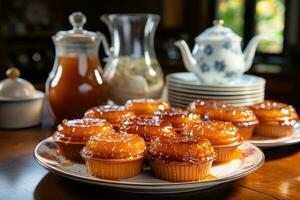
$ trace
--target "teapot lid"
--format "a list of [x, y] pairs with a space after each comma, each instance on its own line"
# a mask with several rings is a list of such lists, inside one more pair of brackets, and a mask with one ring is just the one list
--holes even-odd
[[33, 85], [28, 81], [21, 78], [19, 78], [20, 74], [20, 72], [17, 68], [13, 67], [7, 70], [6, 74], [8, 78], [4, 79], [5, 80], [0, 81], [0, 97], [7, 99], [27, 99], [32, 97], [35, 95], [36, 91]]
[[72, 26], [73, 26], [73, 29], [69, 30], [58, 31], [53, 37], [54, 42], [66, 41], [66, 42], [70, 41], [70, 42], [74, 41], [91, 42], [100, 41], [100, 37], [101, 33], [99, 32], [88, 31], [83, 29], [83, 27], [87, 21], [86, 17], [83, 13], [79, 12], [73, 12], [69, 17], [69, 21]]
[[208, 28], [203, 32], [195, 38], [195, 40], [196, 42], [201, 41], [201, 42], [206, 41], [222, 41], [226, 40], [233, 41], [241, 41], [241, 37], [236, 34], [229, 28], [223, 26], [224, 22], [223, 20], [214, 20], [213, 23], [214, 24], [212, 27]]

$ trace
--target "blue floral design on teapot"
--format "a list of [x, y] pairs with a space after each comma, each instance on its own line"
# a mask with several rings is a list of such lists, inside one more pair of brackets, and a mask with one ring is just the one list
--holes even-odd
[[240, 46], [241, 38], [230, 29], [223, 26], [223, 20], [214, 20], [214, 26], [207, 29], [195, 38], [195, 45], [191, 54], [189, 47], [183, 39], [174, 43], [180, 49], [185, 67], [189, 71], [195, 73], [202, 82], [212, 84], [224, 84], [229, 83], [241, 76], [242, 74], [250, 69], [258, 43], [263, 38], [260, 36], [253, 37], [245, 49], [243, 54]]

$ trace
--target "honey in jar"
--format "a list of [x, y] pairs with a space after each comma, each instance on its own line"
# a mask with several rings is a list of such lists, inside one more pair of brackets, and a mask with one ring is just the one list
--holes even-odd
[[56, 123], [58, 123], [65, 118], [69, 119], [82, 117], [85, 111], [89, 108], [93, 106], [104, 104], [107, 102], [108, 95], [106, 85], [103, 81], [102, 75], [102, 71], [99, 60], [98, 53], [99, 45], [101, 41], [105, 40], [104, 36], [98, 32], [92, 32], [83, 30], [83, 26], [87, 20], [81, 12], [77, 12], [70, 15], [70, 21], [73, 26], [73, 29], [69, 31], [61, 31], [56, 34], [53, 39], [55, 45], [56, 53], [55, 63], [46, 83], [46, 91], [50, 107], [55, 119]]

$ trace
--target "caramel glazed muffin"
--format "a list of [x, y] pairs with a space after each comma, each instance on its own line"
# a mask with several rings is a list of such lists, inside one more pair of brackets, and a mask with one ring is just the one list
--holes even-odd
[[243, 141], [241, 137], [238, 130], [231, 122], [217, 121], [204, 121], [199, 124], [193, 124], [184, 128], [183, 134], [195, 136], [202, 138], [208, 139], [211, 143], [216, 152], [216, 158], [215, 162], [227, 162], [232, 160], [239, 145], [241, 145]]
[[143, 163], [144, 153], [146, 149], [144, 139], [135, 134], [115, 133], [106, 133], [108, 134], [95, 135], [90, 138], [87, 143], [85, 147], [82, 149], [81, 154], [85, 161], [88, 173], [92, 175], [100, 178], [116, 180], [121, 179], [132, 177], [137, 175], [141, 172]]
[[166, 123], [171, 123], [175, 130], [179, 132], [186, 126], [194, 123], [198, 123], [202, 121], [201, 120], [200, 115], [196, 114], [195, 114], [186, 110], [181, 109], [177, 108], [171, 108], [173, 109], [162, 111], [158, 111], [154, 113], [154, 117], [158, 118], [161, 120]]
[[143, 137], [146, 142], [146, 144], [149, 144], [151, 139], [154, 137], [161, 136], [170, 136], [176, 134], [175, 130], [174, 129], [170, 123], [165, 123], [158, 119], [154, 118], [137, 118], [133, 119], [128, 119], [124, 121], [121, 123], [119, 131], [122, 132], [130, 134], [137, 134], [142, 137]]
[[84, 146], [87, 142], [90, 136], [98, 134], [103, 134], [114, 131], [111, 124], [105, 120], [101, 119], [95, 119], [85, 118], [83, 119], [63, 120], [61, 124], [58, 127], [56, 131], [53, 135], [53, 138], [56, 144], [58, 145], [59, 153], [68, 159], [78, 161], [83, 161], [80, 155], [80, 151]]
[[157, 111], [161, 111], [170, 109], [170, 105], [160, 99], [131, 99], [133, 100], [129, 100], [125, 103], [125, 107], [129, 110], [130, 110], [134, 111], [137, 116], [140, 117], [152, 117], [153, 113]]
[[134, 112], [129, 110], [124, 107], [126, 106], [107, 105], [103, 105], [105, 106], [100, 106], [94, 107], [89, 109], [85, 112], [84, 117], [91, 118], [96, 118], [105, 119], [112, 124], [114, 128], [118, 128], [120, 124], [123, 120], [128, 119], [135, 118], [136, 116]]
[[293, 128], [295, 124], [299, 119], [298, 115], [293, 107], [287, 104], [268, 100], [265, 101], [255, 105], [251, 107], [259, 120], [259, 124], [254, 131], [256, 135], [260, 136], [271, 137], [275, 137], [273, 138], [288, 136], [293, 133]]
[[200, 100], [196, 100], [189, 105], [188, 110], [195, 113], [206, 116], [209, 119], [214, 120], [218, 120], [232, 122], [239, 130], [240, 135], [242, 136], [244, 140], [249, 140], [252, 136], [254, 128], [258, 125], [258, 121], [254, 113], [251, 108], [245, 106], [235, 107], [225, 103], [223, 101], [207, 100], [206, 101]]
[[152, 139], [150, 145], [146, 154], [147, 161], [148, 160], [154, 174], [156, 176], [161, 179], [173, 182], [178, 182], [197, 181], [202, 179], [209, 175], [213, 160], [215, 159], [215, 152], [210, 143], [207, 139], [202, 139], [198, 137], [184, 135], [182, 134], [179, 134], [168, 137], [162, 136]]

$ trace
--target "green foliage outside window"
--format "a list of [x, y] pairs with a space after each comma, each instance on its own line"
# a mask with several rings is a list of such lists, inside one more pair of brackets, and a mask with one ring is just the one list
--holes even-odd
[[242, 37], [243, 36], [244, 18], [244, 5], [245, 1], [243, 0], [219, 0], [218, 7], [218, 18], [224, 20], [224, 26], [226, 26], [230, 28], [237, 34]]
[[[266, 53], [281, 53], [283, 48], [284, 15], [285, 13], [285, 0], [256, 0], [256, 16], [255, 14], [256, 22], [256, 34], [263, 34], [269, 39], [260, 43], [258, 47], [258, 51]], [[219, 0], [217, 7], [217, 17], [224, 20], [224, 25], [232, 29], [236, 33], [242, 37], [244, 33], [244, 18], [245, 0]]]
[[259, 51], [267, 53], [281, 53], [283, 48], [283, 43], [284, 21], [285, 5], [284, 0], [257, 0], [256, 5], [256, 30], [257, 34], [264, 34], [269, 40], [261, 41], [258, 48]]

